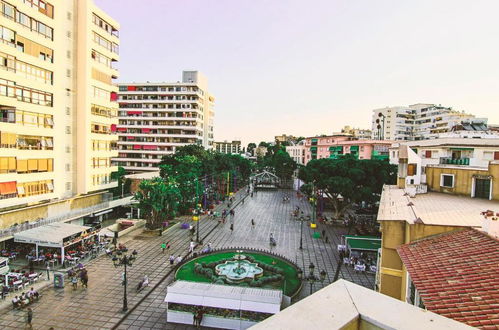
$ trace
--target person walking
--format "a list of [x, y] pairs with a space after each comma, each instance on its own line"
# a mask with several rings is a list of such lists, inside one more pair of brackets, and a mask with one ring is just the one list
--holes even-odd
[[26, 325], [25, 329], [33, 329], [32, 325], [33, 313], [32, 309], [30, 308], [27, 309], [26, 321]]
[[175, 260], [175, 257], [172, 253], [169, 258], [170, 265], [173, 265]]
[[164, 242], [162, 243], [161, 244], [161, 248], [163, 255], [166, 249], [166, 243]]
[[231, 234], [233, 232], [234, 228], [234, 226], [232, 222], [230, 225]]
[[182, 261], [182, 257], [179, 255], [176, 259], [176, 263], [178, 264]]
[[77, 288], [78, 282], [78, 278], [75, 276], [74, 275], [71, 279], [72, 287], [73, 285], [73, 290], [76, 290]]
[[193, 252], [194, 250], [195, 245], [194, 241], [191, 241], [189, 247], [189, 252]]
[[325, 243], [328, 243], [329, 241], [327, 234], [325, 237]]
[[255, 227], [255, 223], [254, 219], [251, 219], [251, 224], [253, 230]]

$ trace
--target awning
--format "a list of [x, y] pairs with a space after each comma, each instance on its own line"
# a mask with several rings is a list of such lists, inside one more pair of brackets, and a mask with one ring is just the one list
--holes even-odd
[[120, 132], [126, 132], [127, 130], [128, 129], [124, 127], [121, 127], [117, 128], [117, 131]]
[[145, 150], [157, 150], [157, 146], [153, 145], [144, 145], [143, 148]]
[[140, 115], [144, 112], [140, 111], [127, 111], [127, 114], [130, 115]]
[[0, 195], [4, 195], [15, 194], [17, 191], [17, 186], [16, 181], [9, 181], [11, 182], [6, 182], [0, 183]]
[[176, 281], [167, 288], [167, 294], [164, 302], [205, 306], [210, 307], [259, 312], [275, 314], [280, 311], [282, 299], [282, 290], [276, 290], [234, 286], [184, 281]]
[[381, 249], [381, 239], [379, 238], [357, 237], [353, 236], [353, 237], [349, 236], [351, 237], [345, 237], [346, 242], [346, 246], [347, 244], [349, 250], [355, 250], [370, 251], [377, 252], [380, 247]]
[[140, 145], [134, 145], [133, 148], [135, 150], [139, 150], [143, 147]]
[[133, 140], [136, 138], [133, 136], [127, 136], [127, 140]]
[[102, 211], [96, 213], [92, 215], [94, 217], [109, 213], [113, 211], [113, 209], [110, 209]]
[[111, 128], [110, 126], [111, 130], [111, 132], [116, 132], [117, 128], [117, 125], [115, 124], [111, 124]]
[[148, 128], [142, 128], [142, 133], [150, 133], [150, 129]]
[[359, 150], [359, 146], [350, 146], [350, 151], [358, 151]]
[[33, 244], [37, 244], [41, 246], [54, 247], [62, 247], [64, 239], [91, 229], [90, 227], [66, 223], [57, 222], [55, 223], [49, 224], [17, 233], [14, 234], [14, 242]]
[[455, 148], [450, 148], [450, 150], [455, 151], [472, 151], [475, 149], [473, 148], [462, 148], [459, 147]]

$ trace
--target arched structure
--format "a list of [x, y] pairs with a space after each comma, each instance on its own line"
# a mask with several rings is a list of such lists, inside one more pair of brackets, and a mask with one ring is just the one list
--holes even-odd
[[281, 181], [276, 175], [268, 171], [264, 170], [264, 171], [254, 175], [252, 178], [253, 186], [254, 184], [255, 189], [278, 189], [280, 185]]

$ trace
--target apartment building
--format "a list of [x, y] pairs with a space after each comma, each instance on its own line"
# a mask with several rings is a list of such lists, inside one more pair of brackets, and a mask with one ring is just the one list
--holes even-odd
[[368, 140], [372, 138], [372, 131], [368, 129], [353, 128], [353, 127], [346, 125], [341, 129], [341, 133], [340, 134], [350, 135], [355, 138], [361, 140]]
[[119, 155], [112, 160], [114, 164], [125, 168], [128, 172], [157, 171], [159, 163], [164, 155], [173, 154], [177, 147], [192, 144], [197, 144], [209, 149], [213, 148], [214, 97], [209, 93], [207, 80], [205, 76], [196, 71], [183, 71], [182, 82], [170, 83], [125, 83], [119, 84], [119, 112], [118, 116], [119, 124], [111, 129], [117, 132]]
[[422, 190], [428, 190], [467, 196], [475, 198], [481, 198], [499, 200], [499, 182], [497, 178], [499, 174], [499, 139], [479, 139], [455, 138], [453, 139], [440, 139], [408, 142], [404, 143], [394, 143], [390, 150], [390, 163], [398, 165], [399, 171], [398, 175], [399, 185], [414, 194]]
[[[399, 140], [419, 140], [437, 138], [438, 134], [452, 131], [454, 126], [459, 125], [462, 121], [476, 118], [475, 116], [467, 113], [456, 111], [451, 108], [433, 104], [418, 104], [403, 106], [387, 107], [373, 110], [372, 121], [372, 139]], [[478, 125], [486, 125], [488, 120], [480, 117]]]
[[218, 152], [226, 154], [240, 154], [241, 152], [241, 141], [233, 141], [231, 142], [225, 141], [221, 142], [213, 142], [213, 149]]
[[304, 165], [305, 163], [305, 140], [303, 140], [295, 144], [294, 144], [290, 146], [286, 146], [286, 151], [295, 162], [300, 165]]
[[[383, 190], [377, 219], [381, 223], [382, 243], [380, 265], [377, 276], [377, 290], [395, 298], [417, 304], [420, 300], [426, 305], [430, 302], [423, 297], [417, 298], [411, 283], [412, 270], [407, 271], [410, 265], [403, 262], [400, 252], [404, 245], [426, 240], [435, 235], [442, 235], [472, 228], [494, 237], [499, 235], [499, 226], [496, 219], [499, 214], [499, 139], [484, 139], [454, 138], [404, 142], [396, 143], [390, 148], [390, 163], [398, 165], [397, 185], [385, 186]], [[425, 289], [423, 285], [416, 283], [419, 289]], [[459, 256], [459, 251], [454, 250], [454, 256]]]
[[113, 64], [118, 60], [118, 23], [94, 5], [92, 1], [1, 0], [0, 42], [0, 208], [25, 205], [104, 190], [116, 185], [110, 181], [110, 173], [117, 169], [110, 164], [111, 157], [117, 155], [115, 144], [116, 137], [111, 134], [110, 126], [117, 123], [116, 88], [111, 81], [119, 75]]
[[373, 140], [358, 140], [349, 135], [342, 134], [342, 135], [323, 136], [313, 137], [309, 137], [305, 139], [304, 149], [304, 164], [306, 165], [310, 160], [314, 159], [329, 158], [336, 159], [342, 155], [346, 154], [350, 154], [359, 159], [388, 159], [388, 149], [392, 142], [393, 141]]

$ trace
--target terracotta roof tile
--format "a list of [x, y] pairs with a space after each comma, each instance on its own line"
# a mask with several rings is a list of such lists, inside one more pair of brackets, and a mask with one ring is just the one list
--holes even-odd
[[430, 237], [408, 244], [400, 246], [397, 250], [405, 266], [427, 309], [442, 315], [465, 323], [471, 326], [487, 329], [499, 329], [499, 241], [483, 233], [473, 229], [468, 229]]

